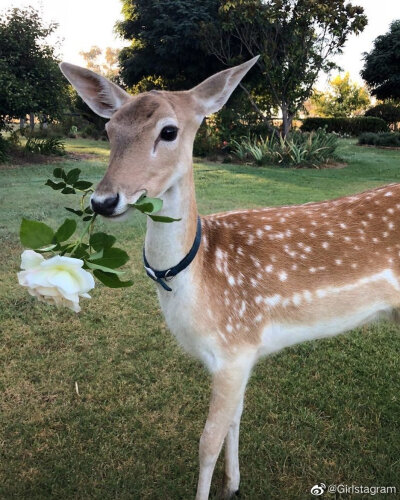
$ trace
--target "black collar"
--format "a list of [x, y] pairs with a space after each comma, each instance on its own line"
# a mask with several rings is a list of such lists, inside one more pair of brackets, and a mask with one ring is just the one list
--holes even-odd
[[171, 278], [175, 276], [188, 267], [195, 257], [198, 251], [200, 245], [201, 239], [201, 234], [202, 230], [200, 217], [198, 217], [197, 224], [197, 229], [195, 239], [192, 247], [189, 252], [177, 265], [173, 267], [163, 271], [157, 270], [151, 267], [146, 258], [145, 253], [145, 249], [143, 246], [143, 257], [144, 267], [148, 276], [155, 281], [161, 285], [164, 289], [168, 291], [172, 291], [172, 289], [163, 281]]

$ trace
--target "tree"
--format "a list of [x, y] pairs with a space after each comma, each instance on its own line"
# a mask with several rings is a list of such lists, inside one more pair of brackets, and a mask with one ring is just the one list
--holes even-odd
[[396, 130], [397, 130], [397, 124], [400, 123], [400, 106], [396, 106], [390, 103], [381, 103], [371, 108], [366, 111], [365, 116], [371, 116], [380, 118], [384, 120]]
[[124, 82], [128, 87], [138, 85], [141, 81], [140, 90], [156, 87], [160, 88], [167, 87], [177, 89], [187, 89], [203, 80], [214, 72], [223, 69], [221, 63], [205, 51], [200, 39], [200, 24], [211, 22], [217, 15], [219, 0], [162, 0], [123, 0], [123, 7], [124, 21], [117, 24], [117, 30], [124, 39], [131, 41], [131, 46], [121, 50], [120, 59], [121, 75]]
[[58, 62], [54, 54], [55, 48], [46, 43], [47, 37], [54, 32], [57, 26], [56, 24], [44, 25], [37, 11], [31, 7], [24, 9], [13, 8], [0, 15], [0, 120], [3, 127], [9, 119], [25, 117], [29, 113], [39, 114], [47, 118], [55, 118], [60, 116], [65, 98], [67, 85], [58, 67]]
[[380, 100], [386, 100], [391, 99], [396, 100], [400, 100], [400, 20], [395, 20], [390, 26], [389, 31], [385, 34], [377, 37], [374, 42], [374, 46], [370, 53], [364, 53], [364, 67], [360, 74], [366, 82], [372, 94]]
[[341, 51], [350, 33], [360, 33], [368, 22], [362, 8], [340, 0], [319, 1], [311, 0], [222, 0], [219, 12], [219, 25], [214, 22], [206, 26], [204, 40], [210, 51], [222, 62], [228, 66], [259, 54], [258, 66], [263, 78], [266, 91], [270, 94], [273, 105], [279, 107], [282, 113], [283, 125], [283, 136], [287, 135], [294, 117], [310, 94], [320, 71], [328, 71], [335, 67], [330, 58]]
[[348, 117], [361, 114], [370, 104], [370, 98], [366, 89], [356, 83], [351, 81], [348, 71], [343, 77], [338, 75], [329, 82], [330, 86], [330, 90], [326, 92], [321, 92], [315, 91], [311, 98], [312, 103], [315, 105], [315, 110], [318, 115], [324, 117]]
[[[120, 51], [120, 49], [110, 47], [106, 47], [103, 55], [103, 50], [97, 46], [93, 46], [86, 52], [82, 50], [79, 54], [84, 58], [87, 68], [119, 84], [119, 75], [118, 58]], [[103, 60], [98, 61], [102, 56]]]

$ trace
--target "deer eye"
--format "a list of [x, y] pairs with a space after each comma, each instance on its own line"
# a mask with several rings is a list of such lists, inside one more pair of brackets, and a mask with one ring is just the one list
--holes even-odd
[[178, 131], [178, 128], [174, 126], [165, 126], [161, 131], [160, 136], [161, 140], [168, 141], [170, 142], [176, 139]]

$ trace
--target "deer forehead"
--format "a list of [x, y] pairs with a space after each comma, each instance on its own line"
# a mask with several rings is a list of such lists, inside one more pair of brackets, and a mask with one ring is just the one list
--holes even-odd
[[133, 98], [115, 113], [106, 125], [107, 131], [110, 137], [122, 135], [136, 135], [142, 131], [151, 129], [155, 127], [159, 121], [165, 118], [171, 117], [172, 121], [177, 121], [174, 110], [168, 101], [158, 96], [149, 94], [145, 94]]
[[183, 126], [190, 116], [190, 112], [189, 114], [191, 97], [184, 92], [151, 91], [134, 97], [117, 111], [112, 117], [107, 125], [107, 131], [112, 133], [115, 129], [119, 132], [123, 131], [138, 132], [145, 129], [168, 125]]

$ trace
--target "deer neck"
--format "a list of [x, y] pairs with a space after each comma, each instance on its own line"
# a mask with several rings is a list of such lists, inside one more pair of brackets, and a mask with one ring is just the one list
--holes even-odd
[[188, 172], [175, 182], [162, 196], [163, 202], [163, 209], [156, 215], [161, 215], [176, 218], [182, 220], [176, 222], [168, 223], [155, 222], [148, 218], [145, 242], [145, 249], [147, 260], [154, 269], [161, 270], [165, 270], [178, 264], [186, 255], [192, 246], [196, 233], [198, 217], [193, 176], [193, 168], [191, 167]]

